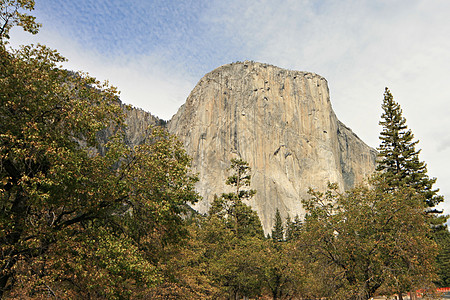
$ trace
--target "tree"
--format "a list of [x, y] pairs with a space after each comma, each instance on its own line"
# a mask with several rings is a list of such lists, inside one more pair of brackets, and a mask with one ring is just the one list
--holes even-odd
[[[7, 293], [22, 298], [32, 293], [51, 293], [58, 297], [71, 297], [70, 293], [82, 298], [96, 295], [109, 298], [131, 296], [125, 291], [133, 291], [135, 296], [144, 295], [146, 289], [157, 283], [160, 278], [156, 267], [166, 244], [177, 242], [184, 234], [182, 215], [187, 210], [187, 203], [194, 203], [198, 197], [193, 187], [197, 179], [189, 173], [190, 160], [177, 140], [164, 131], [154, 128], [143, 144], [134, 148], [126, 146], [122, 133], [124, 115], [118, 101], [116, 90], [84, 74], [64, 71], [57, 65], [65, 59], [53, 50], [39, 44], [8, 52], [3, 46], [0, 51], [0, 182], [0, 298]], [[109, 126], [115, 134], [105, 144], [106, 153], [99, 155], [98, 132]]]
[[248, 237], [241, 239], [234, 240], [232, 247], [215, 261], [211, 264], [214, 273], [224, 292], [224, 295], [228, 294], [231, 299], [241, 299], [241, 297], [257, 297], [262, 294], [263, 282], [263, 266], [265, 262], [263, 260], [263, 255], [265, 248], [265, 240], [255, 237]]
[[305, 278], [306, 266], [303, 261], [303, 252], [297, 251], [297, 247], [296, 243], [285, 242], [281, 242], [268, 239], [265, 243], [264, 253], [260, 254], [262, 258], [261, 268], [263, 269], [263, 277], [265, 289], [269, 292], [273, 299], [290, 299], [304, 296], [305, 288], [304, 284]]
[[256, 191], [252, 189], [248, 189], [251, 183], [251, 169], [246, 161], [239, 159], [231, 159], [231, 165], [229, 169], [234, 173], [228, 177], [225, 184], [232, 186], [237, 190], [235, 192], [222, 194], [222, 198], [235, 200], [236, 199], [240, 201], [248, 200], [256, 194]]
[[[421, 195], [426, 205], [426, 210], [429, 215], [428, 220], [434, 231], [435, 239], [443, 250], [446, 246], [439, 243], [445, 240], [437, 237], [441, 231], [445, 234], [448, 230], [445, 223], [449, 216], [441, 215], [442, 211], [438, 210], [434, 207], [444, 200], [443, 196], [438, 194], [439, 189], [433, 189], [436, 178], [428, 178], [426, 164], [418, 159], [420, 151], [415, 148], [419, 141], [414, 141], [414, 137], [411, 130], [407, 129], [406, 120], [402, 115], [402, 111], [400, 105], [394, 101], [393, 96], [387, 87], [386, 87], [382, 106], [383, 112], [380, 123], [383, 127], [382, 131], [380, 135], [381, 144], [379, 148], [379, 156], [377, 169], [382, 175], [378, 177], [387, 186], [387, 191], [405, 186], [413, 188], [417, 193]], [[443, 275], [449, 271], [448, 266], [445, 270], [445, 264], [439, 263], [438, 266], [442, 269], [438, 272]]]
[[278, 207], [275, 214], [275, 224], [272, 230], [272, 240], [275, 242], [283, 242], [284, 240], [284, 230], [280, 213], [278, 209]]
[[[205, 221], [203, 216], [195, 214], [188, 219], [188, 224], [189, 238], [185, 239], [181, 244], [171, 244], [166, 251], [169, 255], [167, 260], [162, 260], [159, 266], [163, 274], [163, 279], [155, 286], [151, 290], [146, 298], [151, 299], [217, 299], [220, 294], [220, 288], [214, 282], [215, 277], [211, 276], [209, 265], [214, 262], [209, 260], [213, 251], [224, 251], [220, 248], [219, 242], [213, 250], [210, 243], [211, 239], [224, 238], [223, 232], [217, 227], [213, 225], [207, 228], [202, 226], [209, 225]], [[207, 232], [213, 236], [204, 238]], [[228, 249], [226, 244], [222, 243], [225, 249]]]
[[41, 26], [41, 24], [35, 22], [35, 17], [22, 11], [34, 11], [35, 1], [31, 0], [0, 0], [0, 38], [3, 44], [9, 37], [9, 32], [12, 27], [17, 25], [23, 28], [24, 30], [33, 34], [36, 34]]
[[288, 241], [294, 241], [299, 239], [303, 224], [303, 223], [299, 216], [297, 214], [295, 217], [293, 221], [291, 221], [291, 219], [289, 215], [288, 215], [286, 219], [285, 240]]
[[309, 252], [309, 256], [319, 261], [318, 268], [314, 272], [319, 275], [325, 265], [327, 274], [316, 276], [327, 278], [335, 288], [331, 295], [321, 295], [339, 299], [369, 299], [381, 287], [387, 292], [391, 293], [419, 288], [429, 288], [434, 278], [434, 258], [436, 254], [436, 245], [430, 238], [430, 231], [423, 208], [423, 198], [410, 188], [404, 187], [389, 193], [384, 192], [385, 187], [368, 188], [360, 187], [342, 194], [337, 193], [337, 185], [331, 185], [326, 193], [311, 191], [312, 199], [302, 200], [307, 213], [302, 238], [302, 244], [298, 245]]
[[[383, 128], [380, 137], [381, 143], [378, 149], [379, 150], [377, 171], [381, 172], [383, 178], [390, 188], [396, 188], [400, 186], [405, 185], [414, 189], [423, 196], [427, 207], [431, 208], [443, 201], [443, 197], [436, 193], [440, 190], [432, 188], [437, 178], [430, 179], [427, 174], [426, 164], [419, 160], [420, 149], [416, 151], [415, 147], [419, 141], [414, 141], [414, 136], [411, 130], [407, 129], [406, 120], [402, 115], [402, 111], [400, 105], [394, 101], [393, 96], [387, 87], [386, 87], [382, 106], [383, 112], [380, 123]], [[437, 212], [435, 209], [430, 212]], [[442, 218], [440, 221], [446, 222]]]
[[[234, 229], [234, 223], [233, 219], [228, 219], [220, 214], [209, 214], [203, 221], [198, 229], [198, 235], [200, 238], [200, 242], [205, 248], [203, 255], [205, 259], [204, 272], [207, 272], [209, 278], [213, 281], [218, 293], [214, 295], [214, 298], [219, 299], [237, 298], [243, 295], [250, 297], [260, 295], [262, 291], [263, 274], [262, 263], [262, 254], [264, 247], [264, 242], [262, 234], [258, 231], [250, 230], [240, 230], [241, 234], [238, 237]], [[262, 231], [260, 223], [258, 228]]]
[[450, 287], [450, 232], [447, 230], [440, 230], [435, 232], [434, 238], [439, 247], [439, 252], [436, 259], [437, 267], [437, 271], [439, 276], [439, 280], [437, 280], [436, 284], [441, 287]]
[[261, 253], [264, 246], [264, 235], [259, 217], [256, 212], [243, 202], [253, 196], [257, 192], [249, 188], [251, 181], [250, 170], [248, 163], [240, 159], [232, 159], [230, 168], [231, 174], [225, 182], [235, 191], [228, 193], [224, 193], [220, 196], [215, 196], [208, 214], [199, 229], [202, 242], [206, 247], [205, 256], [207, 269], [211, 277], [220, 291], [216, 298], [232, 297], [237, 299], [240, 295], [251, 296], [261, 295], [262, 289], [262, 268]]
[[249, 200], [257, 192], [253, 189], [249, 189], [251, 182], [250, 168], [247, 163], [241, 159], [232, 159], [230, 169], [234, 173], [226, 179], [226, 184], [234, 187], [235, 192], [223, 193], [220, 198], [216, 196], [209, 214], [214, 213], [219, 214], [225, 218], [238, 238], [242, 238], [245, 236], [255, 236], [264, 237], [264, 235], [259, 217], [256, 212], [242, 201]]
[[[97, 83], [90, 78], [71, 77], [64, 71], [57, 68], [56, 64], [64, 60], [60, 55], [42, 46], [32, 47], [28, 46], [11, 54], [2, 48], [1, 55], [1, 86], [0, 90], [1, 108], [1, 165], [2, 191], [1, 206], [2, 272], [0, 279], [0, 292], [4, 291], [14, 266], [24, 255], [32, 257], [37, 253], [45, 250], [52, 241], [50, 228], [56, 227], [61, 229], [83, 218], [72, 212], [74, 208], [71, 204], [77, 205], [77, 198], [82, 198], [91, 186], [86, 180], [88, 168], [103, 169], [99, 160], [89, 158], [87, 152], [79, 149], [76, 139], [84, 139], [91, 147], [95, 139], [95, 132], [107, 117], [120, 122], [114, 115], [118, 110], [109, 105], [115, 95], [113, 90], [95, 94], [78, 101], [79, 95], [90, 95], [88, 89]], [[75, 186], [66, 185], [75, 175], [80, 183], [89, 185], [82, 191]], [[92, 207], [86, 205], [86, 215]], [[65, 203], [65, 207], [57, 205]], [[91, 100], [94, 105], [88, 104]]]

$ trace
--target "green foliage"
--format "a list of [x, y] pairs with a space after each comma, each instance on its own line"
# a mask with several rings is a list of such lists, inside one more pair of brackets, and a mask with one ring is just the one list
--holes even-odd
[[201, 223], [198, 234], [200, 242], [204, 247], [205, 267], [216, 288], [215, 298], [246, 296], [258, 296], [262, 294], [263, 276], [261, 254], [264, 249], [264, 235], [258, 214], [242, 201], [248, 199], [255, 194], [255, 190], [247, 190], [251, 182], [250, 169], [245, 161], [236, 159], [231, 162], [231, 174], [226, 183], [234, 188], [236, 192], [224, 193], [220, 197], [215, 196], [208, 214]]
[[[90, 298], [88, 297], [115, 299], [123, 299], [131, 297], [143, 296], [148, 288], [161, 280], [155, 266], [148, 261], [132, 239], [124, 234], [119, 235], [106, 227], [91, 226], [82, 232], [70, 230], [64, 231], [65, 239], [62, 235], [44, 256], [45, 262], [40, 265], [46, 269], [40, 271], [46, 278], [47, 285], [51, 286], [56, 295], [63, 295], [68, 292], [72, 297], [81, 298]], [[24, 280], [29, 279], [25, 276]]]
[[437, 194], [438, 190], [431, 188], [436, 181], [436, 178], [430, 179], [427, 174], [426, 164], [418, 159], [420, 150], [414, 150], [419, 141], [413, 141], [414, 137], [411, 130], [407, 129], [406, 120], [402, 115], [402, 111], [399, 104], [395, 102], [391, 93], [386, 87], [382, 106], [383, 112], [380, 123], [383, 128], [380, 137], [381, 143], [379, 149], [379, 156], [377, 170], [381, 172], [383, 178], [390, 188], [395, 188], [404, 185], [413, 188], [424, 197], [425, 202], [429, 208], [433, 207], [443, 201], [443, 197]]
[[302, 232], [303, 223], [299, 216], [297, 214], [295, 217], [293, 221], [292, 222], [288, 214], [286, 220], [286, 224], [285, 237], [286, 241], [294, 241], [299, 239], [300, 238], [301, 230]]
[[434, 233], [434, 238], [439, 247], [439, 251], [436, 260], [437, 267], [437, 271], [439, 278], [437, 281], [437, 285], [441, 287], [450, 287], [450, 232], [447, 230], [440, 230]]
[[[119, 109], [113, 104], [116, 92], [112, 89], [106, 89], [102, 92], [91, 93], [92, 88], [101, 88], [100, 84], [87, 76], [70, 76], [67, 72], [57, 68], [57, 64], [64, 60], [60, 55], [43, 46], [26, 46], [21, 50], [10, 53], [2, 49], [1, 54], [0, 90], [1, 140], [0, 148], [1, 158], [1, 204], [0, 219], [2, 246], [2, 274], [0, 278], [0, 291], [6, 286], [14, 264], [22, 258], [23, 252], [33, 256], [53, 242], [55, 229], [62, 229], [83, 219], [92, 219], [93, 211], [100, 207], [104, 195], [116, 196], [94, 185], [109, 177], [94, 178], [96, 170], [100, 172], [106, 169], [108, 160], [89, 156], [87, 146], [95, 146], [95, 132], [107, 125], [107, 118], [118, 124], [122, 121], [115, 116]], [[82, 150], [77, 141], [81, 139], [86, 141], [86, 148]]]
[[226, 184], [232, 186], [236, 192], [224, 193], [219, 197], [215, 196], [208, 215], [216, 215], [219, 217], [224, 219], [228, 227], [233, 230], [238, 238], [243, 238], [247, 236], [257, 236], [263, 239], [264, 235], [260, 220], [256, 212], [251, 209], [247, 204], [242, 201], [249, 200], [257, 191], [248, 188], [251, 182], [250, 168], [247, 163], [241, 159], [232, 159], [230, 169], [233, 173], [226, 179]]
[[129, 150], [124, 158], [123, 168], [119, 168], [121, 177], [127, 190], [126, 204], [122, 206], [132, 212], [121, 217], [134, 240], [148, 253], [152, 253], [150, 259], [156, 261], [160, 250], [169, 243], [174, 243], [187, 234], [181, 217], [188, 213], [188, 203], [194, 204], [197, 200], [198, 196], [194, 189], [197, 178], [189, 174], [190, 159], [185, 153], [181, 143], [161, 128], [155, 127], [144, 143]]
[[10, 29], [14, 26], [21, 26], [24, 30], [33, 34], [36, 34], [41, 26], [41, 24], [35, 22], [35, 17], [24, 12], [25, 11], [34, 11], [35, 1], [31, 0], [0, 0], [0, 40], [4, 43], [6, 39], [10, 39], [9, 33]]
[[237, 192], [233, 193], [223, 194], [223, 197], [231, 200], [234, 199], [245, 200], [249, 199], [255, 195], [256, 191], [251, 189], [246, 189], [246, 187], [249, 187], [251, 182], [251, 176], [250, 172], [251, 170], [247, 162], [241, 159], [232, 159], [230, 169], [234, 173], [226, 179], [226, 184], [231, 186], [235, 188]]
[[[439, 235], [441, 231], [445, 233], [448, 231], [444, 224], [449, 218], [433, 207], [444, 201], [443, 196], [437, 194], [439, 190], [433, 188], [436, 178], [430, 179], [427, 174], [426, 164], [419, 160], [419, 156], [420, 150], [415, 150], [418, 141], [413, 141], [414, 137], [411, 130], [407, 129], [406, 120], [402, 115], [402, 111], [400, 105], [394, 101], [393, 96], [387, 87], [384, 93], [382, 121], [379, 122], [383, 127], [380, 137], [381, 142], [377, 169], [380, 173], [378, 180], [382, 182], [381, 184], [386, 186], [386, 191], [393, 190], [406, 186], [414, 189], [416, 193], [420, 194], [426, 205], [426, 209], [429, 215], [428, 221], [433, 229], [435, 235]], [[438, 271], [443, 276], [448, 271], [443, 263], [438, 263], [439, 268], [445, 268]], [[442, 277], [439, 281], [446, 281]]]
[[222, 288], [224, 294], [228, 294], [234, 298], [241, 296], [253, 297], [260, 296], [262, 291], [263, 275], [261, 267], [263, 263], [261, 254], [264, 252], [264, 243], [261, 239], [253, 237], [249, 237], [245, 239], [236, 240], [232, 248], [217, 259], [217, 261], [211, 264], [213, 273], [217, 281]]
[[284, 240], [284, 230], [280, 213], [277, 207], [274, 220], [275, 222], [273, 229], [272, 230], [272, 238], [274, 242], [283, 242]]
[[214, 285], [213, 278], [209, 272], [209, 267], [208, 263], [211, 253], [208, 252], [210, 243], [206, 242], [210, 237], [204, 240], [203, 234], [208, 230], [212, 230], [221, 237], [220, 229], [212, 228], [199, 230], [199, 223], [203, 223], [202, 217], [196, 216], [191, 220], [192, 222], [188, 227], [189, 239], [184, 240], [183, 244], [170, 244], [166, 252], [167, 259], [161, 260], [159, 267], [162, 271], [163, 275], [163, 279], [155, 286], [150, 291], [147, 295], [146, 299], [216, 299], [219, 294], [219, 288]]
[[[73, 74], [59, 68], [58, 64], [65, 59], [56, 52], [38, 44], [10, 52], [1, 47], [0, 82], [0, 178], [0, 294], [22, 292], [19, 298], [40, 290], [50, 291], [59, 297], [71, 291], [75, 294], [92, 293], [111, 298], [124, 296], [123, 291], [135, 290], [135, 297], [145, 287], [149, 287], [157, 283], [159, 277], [155, 268], [167, 244], [178, 242], [186, 233], [181, 215], [186, 212], [187, 203], [194, 203], [198, 197], [193, 188], [197, 179], [189, 174], [190, 161], [179, 142], [162, 130], [155, 128], [143, 144], [132, 149], [125, 144], [120, 129], [124, 125], [122, 110], [118, 103], [116, 90], [84, 74]], [[108, 150], [103, 156], [98, 153], [98, 132], [108, 127], [117, 132], [103, 147]], [[93, 283], [106, 284], [104, 291]], [[20, 282], [25, 283], [21, 289]]]
[[337, 298], [352, 295], [353, 299], [368, 299], [380, 288], [389, 293], [429, 287], [434, 279], [434, 258], [436, 254], [436, 244], [429, 238], [430, 230], [423, 208], [423, 198], [412, 189], [404, 187], [390, 193], [385, 193], [385, 186], [369, 189], [365, 187], [360, 187], [343, 194], [337, 193], [337, 185], [331, 185], [326, 193], [311, 191], [312, 199], [302, 201], [308, 213], [302, 238], [304, 249], [319, 262], [316, 272], [320, 274], [323, 265], [331, 266], [333, 270], [326, 270], [327, 274], [318, 277], [332, 279], [336, 286], [331, 296]]
[[306, 295], [305, 276], [308, 267], [304, 260], [303, 253], [297, 250], [296, 243], [283, 242], [283, 243], [271, 240], [265, 240], [265, 249], [262, 254], [262, 262], [261, 266], [264, 271], [264, 287], [274, 299], [290, 299], [305, 295]]
[[[65, 71], [59, 65], [66, 59], [55, 51], [41, 45], [7, 51], [5, 46], [13, 25], [35, 34], [40, 26], [26, 11], [34, 10], [34, 0], [0, 0], [0, 200], [0, 298], [33, 298], [182, 299], [221, 299], [270, 296], [274, 299], [309, 298], [327, 297], [331, 299], [365, 299], [380, 291], [388, 294], [419, 288], [432, 287], [432, 280], [443, 286], [448, 285], [450, 235], [443, 225], [445, 217], [432, 217], [433, 207], [443, 200], [432, 187], [436, 180], [428, 178], [425, 164], [418, 159], [417, 144], [389, 90], [385, 90], [378, 174], [369, 187], [359, 187], [341, 195], [334, 184], [324, 193], [311, 191], [311, 199], [302, 201], [308, 215], [303, 223], [297, 215], [293, 221], [288, 216], [285, 227], [277, 210], [271, 239], [265, 239], [258, 214], [245, 203], [257, 192], [251, 189], [251, 170], [247, 162], [237, 158], [231, 161], [230, 174], [226, 182], [233, 191], [214, 197], [208, 216], [191, 215], [189, 206], [199, 198], [193, 187], [198, 179], [190, 174], [190, 161], [180, 142], [161, 128], [149, 128], [149, 134], [141, 145], [131, 148], [123, 140], [124, 115], [118, 101], [116, 89], [85, 74]], [[116, 133], [105, 140], [98, 138], [103, 130]], [[439, 280], [435, 275], [434, 261], [437, 256]], [[432, 235], [429, 223], [436, 225]]]

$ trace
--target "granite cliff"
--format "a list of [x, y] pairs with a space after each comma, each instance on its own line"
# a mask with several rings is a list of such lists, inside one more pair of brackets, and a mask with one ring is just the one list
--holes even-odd
[[[152, 114], [141, 109], [125, 105], [120, 102], [120, 105], [124, 113], [125, 121], [124, 119], [125, 126], [119, 129], [124, 133], [124, 140], [126, 144], [132, 147], [141, 144], [149, 133], [149, 126], [158, 126], [165, 125], [165, 121], [158, 118], [152, 115]], [[107, 127], [99, 132], [97, 136], [100, 143], [96, 150], [101, 154], [103, 154], [107, 151], [104, 145], [108, 140], [118, 129], [114, 127]]]
[[272, 227], [275, 210], [279, 209], [283, 217], [305, 214], [299, 199], [307, 196], [308, 188], [324, 189], [329, 181], [338, 183], [341, 189], [347, 189], [362, 181], [372, 173], [375, 167], [376, 151], [365, 144], [348, 128], [338, 120], [331, 106], [327, 81], [321, 76], [311, 73], [286, 70], [270, 65], [247, 61], [222, 66], [204, 76], [195, 87], [184, 104], [168, 123], [168, 130], [182, 140], [188, 153], [193, 159], [194, 172], [198, 172], [200, 180], [196, 188], [204, 198], [194, 207], [201, 213], [206, 213], [214, 195], [230, 190], [225, 184], [231, 157], [239, 157], [248, 162], [252, 169], [252, 187], [258, 191], [249, 204], [259, 213], [265, 232], [269, 232]]
[[[188, 154], [193, 158], [193, 171], [199, 174], [198, 191], [204, 198], [193, 207], [201, 213], [206, 213], [215, 194], [231, 190], [225, 185], [231, 158], [239, 157], [248, 162], [252, 169], [252, 187], [258, 191], [249, 204], [258, 212], [266, 234], [271, 230], [276, 209], [280, 210], [283, 217], [305, 214], [299, 199], [306, 197], [309, 186], [323, 191], [329, 182], [337, 182], [342, 190], [351, 188], [369, 176], [375, 170], [376, 151], [365, 144], [347, 127], [337, 119], [331, 105], [327, 81], [317, 74], [282, 69], [274, 66], [253, 62], [227, 64], [207, 74], [200, 80], [187, 99], [185, 103], [167, 124], [168, 130], [179, 137], [184, 144]], [[162, 125], [163, 121], [142, 110], [134, 108], [126, 111], [126, 140], [131, 145], [137, 145], [145, 138], [148, 125]]]

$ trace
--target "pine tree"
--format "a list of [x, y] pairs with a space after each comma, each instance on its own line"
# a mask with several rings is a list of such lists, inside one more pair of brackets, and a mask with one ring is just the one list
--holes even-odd
[[[427, 174], [427, 168], [425, 163], [419, 160], [419, 156], [420, 150], [415, 150], [419, 140], [414, 141], [414, 136], [406, 124], [406, 120], [402, 115], [402, 110], [399, 104], [395, 102], [389, 89], [386, 87], [382, 106], [383, 112], [379, 125], [384, 126], [380, 135], [381, 144], [378, 149], [379, 151], [377, 170], [381, 172], [383, 178], [392, 190], [404, 185], [413, 188], [424, 197], [425, 204], [431, 213], [438, 213], [437, 209], [431, 209], [444, 200], [443, 197], [437, 194], [438, 189], [433, 189], [433, 185], [436, 181], [436, 178], [429, 178]], [[439, 220], [444, 222], [446, 220]]]
[[428, 221], [432, 227], [434, 232], [433, 236], [435, 241], [439, 245], [440, 253], [438, 260], [440, 282], [445, 282], [447, 279], [442, 276], [448, 273], [448, 265], [439, 262], [439, 258], [443, 257], [447, 248], [440, 236], [449, 232], [445, 223], [449, 216], [441, 215], [442, 211], [438, 210], [434, 207], [444, 200], [442, 196], [437, 194], [440, 189], [432, 189], [437, 178], [428, 178], [426, 164], [418, 159], [420, 151], [414, 147], [418, 144], [418, 140], [414, 141], [414, 136], [406, 124], [406, 120], [402, 115], [402, 111], [400, 105], [394, 100], [390, 90], [386, 87], [382, 107], [383, 110], [382, 119], [379, 124], [383, 126], [383, 130], [380, 134], [381, 144], [379, 148], [379, 156], [377, 169], [380, 173], [380, 178], [390, 191], [406, 186], [414, 189], [417, 193], [421, 195], [429, 216]]
[[251, 180], [251, 173], [250, 175], [251, 169], [247, 162], [241, 159], [232, 159], [231, 162], [230, 170], [235, 173], [227, 178], [226, 183], [228, 185], [235, 187], [236, 191], [234, 193], [222, 194], [224, 198], [236, 199], [240, 201], [247, 200], [254, 196], [256, 190], [246, 188], [250, 186]]
[[290, 217], [289, 214], [288, 214], [286, 218], [285, 233], [285, 240], [288, 241], [292, 240], [292, 230], [293, 230], [292, 226], [292, 222]]
[[263, 229], [258, 214], [248, 205], [244, 202], [251, 198], [257, 191], [250, 189], [251, 179], [250, 168], [247, 162], [240, 159], [233, 159], [229, 168], [230, 174], [225, 183], [230, 186], [233, 192], [223, 193], [219, 196], [215, 196], [208, 215], [201, 229], [206, 250], [207, 263], [206, 268], [221, 290], [216, 298], [224, 298], [226, 294], [228, 299], [238, 299], [250, 297], [257, 297], [261, 295], [263, 280], [263, 257], [265, 242]]
[[272, 230], [272, 238], [274, 242], [280, 242], [284, 241], [284, 230], [280, 213], [278, 207], [275, 214], [275, 224]]
[[298, 215], [296, 215], [293, 221], [291, 219], [289, 215], [288, 215], [286, 219], [285, 240], [288, 241], [295, 241], [299, 239], [301, 231], [303, 226], [303, 222], [302, 221]]
[[293, 239], [298, 239], [300, 235], [303, 225], [303, 223], [299, 216], [297, 215], [296, 215], [293, 222], [293, 228], [292, 235]]
[[228, 226], [232, 228], [238, 238], [241, 238], [245, 236], [253, 236], [264, 237], [264, 235], [259, 217], [253, 209], [242, 201], [249, 200], [256, 192], [256, 190], [250, 189], [251, 177], [251, 169], [248, 164], [248, 163], [241, 159], [232, 159], [231, 162], [230, 171], [232, 171], [232, 175], [227, 178], [226, 184], [232, 186], [236, 191], [228, 193], [223, 193], [220, 198], [216, 197], [211, 208], [210, 213], [218, 214], [227, 221]]

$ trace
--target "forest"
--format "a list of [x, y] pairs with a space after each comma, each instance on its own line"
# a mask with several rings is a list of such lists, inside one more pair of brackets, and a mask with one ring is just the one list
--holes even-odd
[[[0, 120], [0, 299], [316, 299], [368, 299], [376, 295], [398, 295], [401, 300], [406, 293], [418, 291], [434, 297], [436, 287], [450, 287], [450, 234], [446, 225], [447, 217], [435, 207], [444, 200], [433, 186], [437, 179], [428, 177], [426, 165], [419, 157], [418, 142], [408, 128], [400, 106], [386, 87], [383, 95], [378, 166], [376, 172], [366, 183], [343, 193], [330, 181], [327, 191], [309, 190], [309, 199], [298, 199], [308, 213], [304, 216], [292, 216], [282, 219], [279, 212], [274, 215], [275, 225], [270, 234], [264, 234], [258, 215], [247, 203], [258, 192], [251, 188], [251, 167], [242, 159], [231, 159], [226, 183], [231, 189], [215, 196], [209, 212], [203, 216], [190, 207], [200, 199], [195, 190], [196, 176], [190, 169], [191, 161], [180, 142], [161, 127], [152, 127], [142, 144], [131, 148], [124, 140], [124, 106], [120, 103], [117, 89], [84, 73], [65, 70], [61, 65], [66, 60], [61, 54], [43, 45], [26, 45], [14, 50], [8, 44], [10, 28], [18, 26], [35, 35], [41, 26], [31, 14], [35, 4], [32, 0], [1, 0], [0, 5]], [[106, 129], [112, 133], [106, 142], [98, 135]]]

